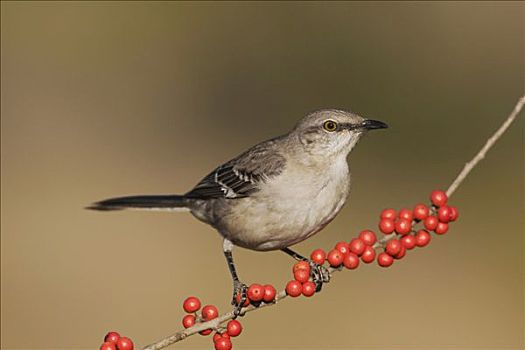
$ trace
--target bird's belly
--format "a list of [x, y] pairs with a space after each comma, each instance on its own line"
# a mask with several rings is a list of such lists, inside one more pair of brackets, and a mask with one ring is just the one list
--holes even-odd
[[348, 180], [345, 181], [321, 186], [291, 195], [283, 195], [282, 191], [278, 196], [270, 191], [252, 197], [236, 200], [235, 205], [231, 207], [230, 211], [222, 221], [227, 227], [219, 231], [236, 245], [255, 250], [277, 250], [301, 242], [319, 231], [333, 219], [343, 206], [348, 194]]

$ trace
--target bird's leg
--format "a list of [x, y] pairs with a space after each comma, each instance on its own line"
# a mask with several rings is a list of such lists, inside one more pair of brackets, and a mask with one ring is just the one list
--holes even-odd
[[308, 262], [311, 268], [311, 275], [312, 279], [316, 286], [316, 292], [321, 291], [323, 283], [326, 283], [330, 281], [330, 273], [327, 268], [322, 265], [320, 265], [309, 259], [288, 248], [283, 248], [281, 250], [292, 257], [298, 261], [304, 261]]
[[[227, 261], [228, 266], [233, 282], [233, 288], [232, 305], [235, 305], [234, 313], [235, 317], [239, 315], [244, 304], [247, 298], [247, 286], [239, 280], [235, 267], [233, 260], [232, 254], [233, 244], [229, 240], [225, 238], [223, 244], [223, 251]], [[240, 298], [237, 302], [237, 295], [240, 295]]]

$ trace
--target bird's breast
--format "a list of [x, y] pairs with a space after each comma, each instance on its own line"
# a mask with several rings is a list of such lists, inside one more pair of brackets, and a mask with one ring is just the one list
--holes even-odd
[[289, 167], [279, 176], [266, 183], [261, 190], [250, 197], [235, 201], [229, 212], [222, 220], [228, 227], [220, 232], [236, 244], [253, 250], [271, 250], [280, 249], [297, 243], [309, 237], [319, 231], [333, 219], [343, 206], [349, 193], [350, 177], [346, 159], [341, 162], [336, 162], [321, 171], [315, 171], [298, 167]]

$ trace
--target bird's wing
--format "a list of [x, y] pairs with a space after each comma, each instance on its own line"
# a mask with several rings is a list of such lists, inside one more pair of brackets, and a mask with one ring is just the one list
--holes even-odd
[[285, 165], [285, 158], [277, 152], [273, 146], [273, 140], [255, 146], [239, 156], [218, 167], [199, 182], [192, 190], [185, 194], [186, 197], [203, 199], [222, 198], [239, 198], [246, 197], [259, 190], [259, 185], [271, 178], [280, 174], [283, 170]]

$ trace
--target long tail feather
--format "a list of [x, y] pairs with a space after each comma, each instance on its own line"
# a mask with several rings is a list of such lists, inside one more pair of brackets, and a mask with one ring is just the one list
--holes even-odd
[[184, 210], [188, 206], [188, 201], [184, 196], [178, 195], [140, 195], [138, 196], [132, 196], [113, 198], [108, 199], [94, 203], [85, 209], [104, 211], [130, 209], [169, 210]]

